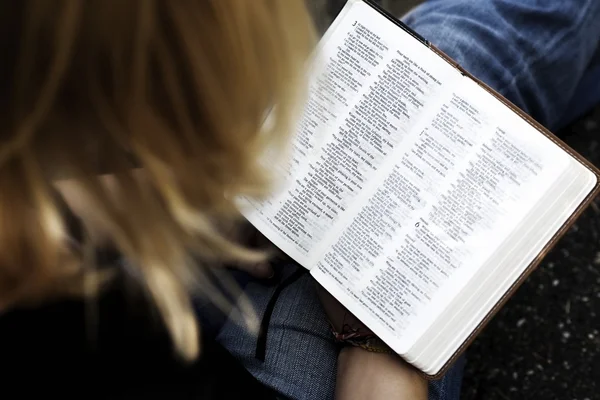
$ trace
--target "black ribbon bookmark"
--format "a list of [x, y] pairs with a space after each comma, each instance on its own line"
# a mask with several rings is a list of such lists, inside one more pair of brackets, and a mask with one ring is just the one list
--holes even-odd
[[276, 304], [277, 299], [284, 289], [296, 281], [308, 271], [299, 266], [296, 271], [283, 281], [282, 281], [274, 292], [266, 308], [262, 319], [257, 341], [255, 354], [255, 358], [263, 362], [266, 360], [266, 350], [268, 331], [270, 320]]

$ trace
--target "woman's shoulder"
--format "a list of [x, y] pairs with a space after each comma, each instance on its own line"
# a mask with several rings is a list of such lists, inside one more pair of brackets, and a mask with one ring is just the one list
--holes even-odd
[[[141, 290], [132, 289], [132, 282], [121, 274], [97, 300], [62, 300], [36, 307], [15, 309], [0, 315], [0, 363], [5, 371], [3, 382], [21, 382], [24, 376], [31, 382], [45, 381], [44, 390], [46, 395], [55, 390], [64, 397], [71, 390], [81, 395], [84, 387], [86, 395], [110, 398], [137, 398], [143, 394], [145, 398], [199, 398], [212, 399], [229, 398], [256, 393], [258, 398], [270, 398], [268, 391], [257, 381], [219, 344], [207, 338], [202, 338], [202, 356], [194, 363], [184, 363], [175, 355], [167, 332], [158, 315]], [[41, 390], [40, 386], [18, 383], [19, 392]], [[3, 384], [3, 390], [9, 389]]]

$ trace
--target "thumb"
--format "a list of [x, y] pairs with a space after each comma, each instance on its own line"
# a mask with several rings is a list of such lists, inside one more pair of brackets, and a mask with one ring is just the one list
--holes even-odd
[[272, 278], [275, 274], [274, 270], [270, 263], [266, 261], [258, 263], [241, 265], [236, 268], [242, 270], [246, 272], [256, 278], [261, 279], [268, 279]]

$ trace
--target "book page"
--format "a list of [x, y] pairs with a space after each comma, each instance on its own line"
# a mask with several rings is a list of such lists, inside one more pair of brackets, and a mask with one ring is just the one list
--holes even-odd
[[399, 353], [406, 352], [424, 330], [437, 318], [447, 302], [453, 298], [515, 228], [568, 166], [570, 156], [469, 79], [465, 77], [463, 82], [444, 96], [445, 100], [411, 147], [398, 152], [397, 163], [372, 197], [366, 201], [358, 218], [348, 224], [339, 234], [340, 238], [312, 272], [313, 276], [337, 298]]
[[335, 239], [328, 233], [336, 224], [353, 219], [354, 215], [349, 211], [356, 200], [367, 195], [366, 188], [378, 175], [381, 168], [393, 161], [389, 158], [403, 142], [411, 139], [411, 134], [420, 122], [429, 104], [437, 98], [444, 88], [460, 79], [460, 74], [446, 63], [436, 62], [439, 58], [422, 44], [364, 3], [358, 2], [353, 5], [321, 48], [321, 54], [316, 57], [320, 66], [315, 71], [305, 112], [299, 124], [289, 171], [290, 183], [278, 196], [264, 203], [251, 205], [255, 208], [245, 215], [257, 228], [286, 253], [309, 269], [319, 259], [328, 242]]
[[539, 204], [531, 210], [519, 223], [511, 235], [497, 246], [492, 256], [484, 263], [461, 291], [451, 300], [444, 303], [444, 309], [441, 314], [423, 333], [419, 332], [417, 341], [407, 353], [403, 354], [403, 358], [421, 370], [432, 375], [437, 374], [446, 363], [481, 323], [490, 312], [507, 293], [540, 254], [567, 220], [575, 213], [585, 199], [596, 186], [597, 178], [594, 173], [573, 158], [566, 172], [558, 176]]

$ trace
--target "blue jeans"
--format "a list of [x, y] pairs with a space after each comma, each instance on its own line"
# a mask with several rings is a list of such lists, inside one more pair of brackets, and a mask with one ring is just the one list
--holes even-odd
[[[406, 23], [472, 73], [550, 129], [556, 131], [583, 114], [600, 101], [600, 0], [429, 0], [403, 18]], [[316, 297], [312, 280], [309, 275], [303, 275], [282, 291], [271, 316], [263, 362], [257, 355], [257, 338], [229, 320], [220, 330], [217, 339], [263, 383], [273, 388], [285, 398], [302, 399], [332, 399], [334, 392], [337, 351], [330, 334], [327, 320]], [[460, 359], [442, 380], [430, 383], [428, 397], [432, 400], [451, 400], [459, 398], [464, 359]], [[277, 287], [250, 281], [245, 290], [261, 316]], [[283, 279], [293, 274], [295, 267], [290, 265], [283, 268]]]
[[557, 131], [583, 114], [600, 102], [600, 2], [596, 0], [429, 0], [403, 18], [406, 23], [468, 70], [551, 130]]
[[[333, 399], [337, 364], [338, 347], [334, 343], [327, 318], [323, 311], [315, 291], [315, 282], [308, 273], [303, 273], [280, 293], [273, 309], [267, 333], [264, 351], [260, 354], [260, 336], [249, 333], [246, 328], [231, 320], [227, 320], [218, 333], [217, 340], [241, 362], [259, 381], [275, 390], [282, 398], [310, 400]], [[460, 385], [465, 360], [461, 357], [443, 378], [429, 384], [429, 400], [459, 399]], [[261, 320], [278, 286], [257, 281], [251, 281], [245, 287], [244, 292], [251, 300]], [[278, 282], [285, 282], [302, 268], [293, 264], [278, 266], [281, 272]]]

